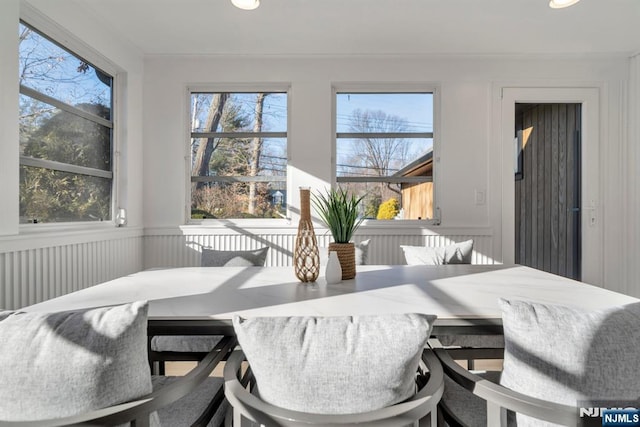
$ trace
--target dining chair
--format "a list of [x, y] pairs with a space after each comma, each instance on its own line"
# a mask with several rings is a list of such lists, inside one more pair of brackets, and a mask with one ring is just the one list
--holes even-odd
[[[234, 318], [234, 326], [241, 349], [235, 352], [227, 361], [224, 369], [225, 393], [234, 417], [227, 416], [227, 426], [233, 420], [235, 427], [247, 422], [270, 426], [339, 426], [343, 425], [392, 426], [417, 425], [418, 420], [435, 423], [436, 406], [443, 391], [443, 372], [434, 354], [425, 347], [435, 316], [415, 314], [327, 317], [308, 317]], [[243, 370], [243, 360], [248, 362], [248, 367]]]
[[[155, 372], [161, 375], [165, 375], [165, 362], [172, 361], [200, 361], [223, 337], [219, 335], [160, 335], [151, 337], [149, 354]], [[265, 247], [254, 250], [216, 250], [212, 248], [202, 248], [201, 267], [240, 267], [263, 266], [265, 263], [269, 247]]]
[[[640, 303], [598, 311], [588, 312], [569, 307], [531, 302], [500, 300], [505, 337], [504, 366], [501, 372], [471, 372], [455, 362], [455, 354], [437, 344], [437, 340], [431, 340], [430, 345], [441, 362], [445, 373], [445, 390], [439, 406], [440, 424], [454, 426], [493, 426], [516, 425], [520, 426], [561, 425], [583, 425], [585, 414], [594, 414], [591, 408], [640, 406], [640, 356], [636, 348], [640, 335]], [[601, 425], [599, 420], [594, 420], [596, 425]]]
[[[426, 265], [471, 264], [474, 240], [470, 239], [465, 241], [444, 246], [438, 247], [414, 246], [401, 245], [406, 261], [408, 265]], [[469, 369], [473, 369], [474, 365], [474, 359], [472, 349], [479, 348], [488, 348], [495, 349], [492, 354], [500, 354], [504, 344], [504, 340], [502, 335], [437, 335], [442, 345], [457, 348], [464, 349], [465, 353], [469, 355], [467, 362]], [[486, 355], [487, 351], [482, 353]]]
[[138, 426], [218, 426], [224, 423], [225, 407], [222, 379], [209, 376], [212, 371], [235, 346], [235, 339], [226, 337], [202, 361], [198, 366], [182, 377], [157, 377], [150, 374], [147, 356], [147, 302], [136, 302], [117, 306], [78, 311], [48, 313], [0, 312], [0, 339], [3, 345], [0, 349], [0, 426], [33, 427], [72, 425], [120, 425], [131, 422]]
[[408, 265], [434, 265], [457, 264], [471, 264], [472, 258], [474, 240], [470, 239], [465, 241], [444, 246], [431, 247], [427, 246], [417, 246], [401, 245], [405, 260]]

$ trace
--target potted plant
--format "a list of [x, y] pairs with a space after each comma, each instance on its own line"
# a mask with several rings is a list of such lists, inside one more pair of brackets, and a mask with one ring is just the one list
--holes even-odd
[[345, 280], [355, 277], [355, 247], [351, 239], [355, 231], [362, 222], [364, 218], [360, 216], [358, 207], [364, 196], [358, 198], [354, 195], [350, 195], [346, 190], [339, 188], [337, 189], [329, 189], [325, 194], [319, 193], [313, 195], [313, 203], [318, 214], [332, 234], [334, 242], [330, 243], [328, 250], [337, 252], [338, 257], [342, 271], [342, 279]]

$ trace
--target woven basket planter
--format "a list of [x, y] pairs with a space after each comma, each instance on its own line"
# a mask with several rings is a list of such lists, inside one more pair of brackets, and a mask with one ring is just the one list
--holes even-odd
[[334, 243], [329, 243], [328, 251], [336, 251], [342, 270], [342, 279], [346, 280], [354, 278], [356, 274], [355, 253], [355, 245], [352, 243]]

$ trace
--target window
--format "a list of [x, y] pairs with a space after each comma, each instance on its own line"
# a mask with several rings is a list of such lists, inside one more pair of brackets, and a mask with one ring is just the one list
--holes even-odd
[[434, 157], [433, 130], [433, 92], [406, 93], [336, 92], [336, 178], [338, 185], [366, 198], [361, 205], [365, 218], [378, 219], [434, 219], [433, 161]]
[[113, 176], [112, 145], [113, 124], [112, 109], [113, 77], [97, 68], [91, 63], [60, 45], [25, 23], [19, 25], [19, 78], [20, 88], [19, 109], [20, 147], [20, 223], [96, 221], [109, 220], [112, 215], [112, 190]]
[[287, 156], [287, 92], [216, 92], [190, 91], [191, 198], [191, 219], [276, 218], [285, 217], [287, 201], [286, 180]]

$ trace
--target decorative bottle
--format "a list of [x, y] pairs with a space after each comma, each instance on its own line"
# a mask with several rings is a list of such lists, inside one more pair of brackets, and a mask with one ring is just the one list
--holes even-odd
[[329, 251], [329, 255], [325, 270], [325, 277], [327, 284], [335, 284], [340, 282], [342, 278], [342, 270], [338, 255], [336, 251]]
[[296, 238], [293, 258], [295, 273], [298, 279], [303, 282], [315, 282], [319, 275], [320, 265], [319, 252], [316, 237], [311, 219], [310, 206], [310, 189], [300, 187], [300, 219]]

